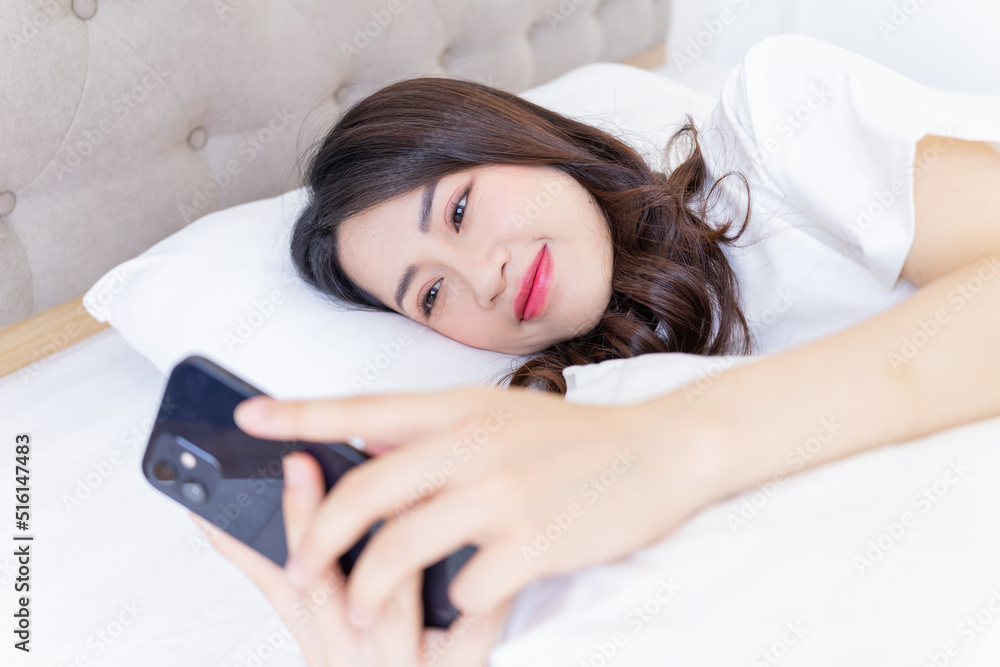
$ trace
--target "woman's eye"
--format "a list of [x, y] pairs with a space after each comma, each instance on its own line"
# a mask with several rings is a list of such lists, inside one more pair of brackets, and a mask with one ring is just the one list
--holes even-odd
[[461, 225], [467, 198], [470, 191], [466, 190], [462, 197], [455, 205], [452, 210], [450, 218], [456, 227]]
[[[429, 318], [435, 300], [443, 278], [437, 281], [419, 300], [419, 307], [421, 312], [425, 318]], [[453, 206], [450, 214], [450, 218], [457, 232], [461, 225], [467, 203], [467, 198], [471, 189], [471, 184], [464, 192], [462, 196]]]
[[425, 318], [429, 317], [440, 285], [443, 280], [443, 278], [437, 281], [420, 299], [420, 310]]

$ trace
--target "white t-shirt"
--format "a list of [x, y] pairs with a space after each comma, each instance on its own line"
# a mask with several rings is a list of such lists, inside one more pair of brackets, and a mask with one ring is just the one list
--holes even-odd
[[[940, 138], [935, 147], [916, 156], [916, 143], [926, 135], [1000, 142], [1000, 97], [951, 92], [926, 87], [858, 55], [816, 39], [798, 35], [780, 35], [757, 43], [727, 78], [718, 103], [699, 128], [699, 140], [711, 181], [732, 170], [748, 178], [752, 218], [737, 247], [724, 247], [740, 282], [742, 306], [755, 334], [755, 353], [772, 353], [820, 338], [865, 320], [899, 303], [918, 289], [899, 275], [913, 241], [915, 222], [913, 197], [914, 179], [954, 143]], [[710, 208], [709, 221], [744, 218], [747, 191], [738, 177], [724, 179]]]

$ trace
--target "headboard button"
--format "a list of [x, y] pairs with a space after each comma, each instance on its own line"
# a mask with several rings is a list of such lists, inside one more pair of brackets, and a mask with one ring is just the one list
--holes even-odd
[[75, 15], [82, 20], [89, 20], [96, 14], [97, 8], [97, 4], [96, 0], [72, 0], [72, 9]]
[[0, 192], [0, 217], [9, 215], [14, 209], [16, 205], [16, 197], [14, 193], [10, 191]]
[[350, 92], [348, 84], [342, 84], [333, 92], [332, 99], [339, 105], [344, 106], [348, 106]]
[[188, 143], [192, 149], [197, 150], [204, 148], [207, 143], [207, 132], [203, 127], [199, 126], [192, 130], [188, 138]]

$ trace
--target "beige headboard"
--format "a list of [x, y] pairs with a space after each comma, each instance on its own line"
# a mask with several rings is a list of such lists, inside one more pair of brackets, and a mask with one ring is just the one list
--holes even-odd
[[102, 274], [208, 212], [298, 188], [299, 155], [327, 130], [346, 106], [378, 86], [406, 77], [429, 74], [470, 78], [518, 92], [589, 61], [626, 59], [660, 45], [666, 35], [667, 0], [174, 0], [170, 2], [133, 2], [122, 0], [13, 0], [0, 5], [0, 328], [80, 296]]

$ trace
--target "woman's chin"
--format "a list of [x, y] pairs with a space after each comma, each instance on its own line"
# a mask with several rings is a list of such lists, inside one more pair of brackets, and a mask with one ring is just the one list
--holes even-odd
[[514, 346], [503, 346], [503, 349], [496, 349], [495, 351], [506, 354], [524, 356], [534, 354], [542, 351], [549, 347], [552, 343], [544, 344], [537, 343], [533, 344], [525, 344]]

